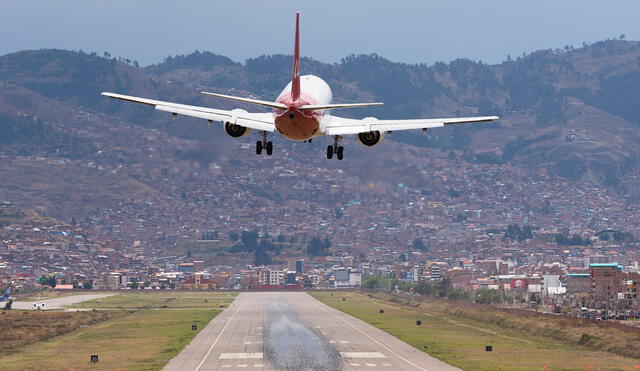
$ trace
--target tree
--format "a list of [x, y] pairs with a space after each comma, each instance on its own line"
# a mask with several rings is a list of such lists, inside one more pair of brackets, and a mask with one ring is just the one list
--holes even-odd
[[137, 281], [132, 281], [128, 286], [132, 289], [138, 289], [139, 286]]
[[270, 255], [266, 252], [266, 250], [263, 245], [260, 245], [259, 247], [255, 249], [254, 254], [254, 264], [258, 266], [271, 264], [271, 259]]
[[255, 250], [257, 246], [258, 242], [258, 232], [256, 231], [243, 231], [240, 237], [240, 239], [243, 245], [244, 249], [244, 251], [250, 252]]
[[307, 246], [307, 252], [311, 255], [317, 256], [321, 256], [328, 255], [328, 251], [332, 244], [331, 240], [327, 237], [321, 239], [318, 235], [314, 235], [309, 242]]
[[233, 231], [229, 233], [229, 239], [233, 242], [235, 242], [239, 240], [239, 235], [235, 232]]
[[476, 296], [476, 302], [482, 304], [490, 304], [499, 303], [500, 301], [500, 295], [497, 290], [491, 289], [481, 289], [477, 291]]
[[427, 247], [421, 238], [417, 238], [413, 241], [412, 246], [413, 250], [423, 251], [427, 251], [428, 249]]
[[335, 208], [334, 211], [335, 211], [336, 219], [340, 219], [342, 218], [344, 214], [342, 209], [340, 208]]
[[82, 285], [82, 288], [88, 290], [92, 289], [93, 284], [92, 281], [84, 281]]
[[38, 283], [42, 285], [46, 285], [52, 287], [53, 289], [56, 285], [56, 279], [55, 274], [51, 274], [53, 275], [43, 275], [38, 279]]
[[517, 224], [512, 224], [508, 226], [508, 227], [503, 237], [503, 241], [509, 240], [516, 240], [520, 242], [533, 238], [533, 227], [526, 225], [523, 227], [521, 227]]

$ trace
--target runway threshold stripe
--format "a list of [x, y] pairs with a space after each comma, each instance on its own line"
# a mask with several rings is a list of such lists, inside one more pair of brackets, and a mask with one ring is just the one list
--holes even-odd
[[257, 353], [222, 353], [219, 358], [222, 359], [262, 359], [263, 357], [263, 353], [259, 352], [261, 353], [255, 352]]
[[383, 354], [379, 352], [340, 352], [341, 355], [346, 358], [385, 358], [387, 357]]

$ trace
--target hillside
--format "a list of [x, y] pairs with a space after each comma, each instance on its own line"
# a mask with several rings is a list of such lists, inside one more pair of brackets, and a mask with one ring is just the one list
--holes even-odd
[[[415, 164], [442, 160], [455, 169], [465, 164], [501, 164], [573, 181], [600, 183], [619, 191], [635, 188], [638, 168], [640, 109], [640, 42], [609, 40], [574, 49], [540, 51], [495, 65], [465, 60], [429, 65], [396, 64], [376, 55], [348, 56], [335, 65], [302, 58], [301, 71], [319, 75], [332, 86], [335, 102], [384, 101], [385, 107], [335, 112], [345, 116], [391, 118], [499, 114], [502, 120], [491, 124], [464, 125], [430, 131], [427, 137], [415, 132], [395, 133], [373, 151], [349, 141], [346, 163], [325, 162], [321, 143], [310, 145], [275, 139], [284, 158], [265, 159], [253, 157], [251, 148], [238, 148], [254, 142], [254, 135], [237, 141], [226, 138], [219, 127], [211, 129], [201, 120], [171, 117], [137, 105], [113, 101], [98, 95], [105, 90], [194, 104], [233, 109], [234, 103], [200, 95], [201, 89], [273, 100], [290, 77], [291, 56], [264, 56], [237, 63], [225, 57], [205, 52], [173, 57], [142, 69], [109, 56], [60, 50], [23, 51], [0, 57], [0, 156], [22, 156], [0, 166], [0, 192], [22, 207], [36, 207], [68, 222], [73, 215], [90, 215], [94, 209], [116, 206], [125, 202], [157, 202], [193, 192], [192, 178], [215, 165], [223, 175], [230, 176], [239, 168], [256, 174], [288, 166], [287, 161], [306, 162], [317, 169], [318, 173], [342, 171], [345, 183], [379, 184], [385, 189], [415, 170]], [[235, 187], [257, 198], [277, 202], [273, 186], [240, 182]], [[404, 179], [407, 184], [446, 196], [447, 189], [435, 188], [428, 178]], [[333, 195], [315, 195], [325, 207], [337, 202]], [[362, 191], [373, 197], [380, 197], [371, 187]], [[304, 191], [287, 197], [303, 197]]]

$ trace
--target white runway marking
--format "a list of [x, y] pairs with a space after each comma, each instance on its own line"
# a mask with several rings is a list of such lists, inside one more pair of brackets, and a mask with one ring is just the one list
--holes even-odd
[[247, 364], [240, 364], [239, 363], [238, 368], [246, 368], [248, 367]]
[[376, 365], [377, 364], [367, 363], [366, 366], [371, 367], [375, 367]]
[[194, 370], [195, 371], [199, 371], [199, 370], [202, 366], [213, 349], [226, 329], [237, 313], [238, 312], [238, 308], [236, 307], [235, 311], [233, 313], [219, 333], [214, 342], [212, 343], [207, 352], [201, 361]]
[[343, 340], [339, 342], [342, 344], [346, 344], [350, 342]]
[[337, 342], [335, 340], [331, 340], [329, 341], [331, 344], [335, 344]]
[[219, 358], [222, 359], [262, 359], [263, 357], [263, 353], [222, 353]]
[[385, 358], [387, 357], [383, 354], [379, 352], [340, 352], [341, 355], [346, 358]]
[[324, 312], [331, 314], [335, 318], [341, 321], [354, 329], [367, 337], [376, 343], [390, 351], [394, 355], [403, 360], [409, 364], [421, 370], [426, 370], [419, 366], [415, 363], [408, 359], [402, 356], [396, 352], [388, 346], [384, 344], [365, 332], [335, 313], [327, 311], [326, 309], [323, 309]]
[[221, 366], [223, 368], [230, 368], [233, 366], [231, 365], [226, 364]]
[[254, 364], [254, 367], [257, 368], [263, 367], [263, 365], [261, 364]]
[[351, 366], [356, 367], [360, 366], [360, 364], [358, 363], [350, 363]]

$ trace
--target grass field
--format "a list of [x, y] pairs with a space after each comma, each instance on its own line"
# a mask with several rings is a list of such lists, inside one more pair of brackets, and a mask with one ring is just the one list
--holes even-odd
[[[59, 336], [25, 347], [19, 352], [0, 357], [0, 370], [83, 370], [159, 370], [187, 344], [214, 317], [221, 311], [220, 304], [227, 305], [233, 300], [235, 293], [183, 292], [156, 292], [150, 293], [133, 291], [106, 298], [78, 304], [93, 308], [107, 309], [106, 313], [115, 314], [113, 319], [78, 329], [65, 335]], [[98, 354], [99, 363], [90, 363], [91, 354]], [[199, 327], [197, 331], [192, 330], [193, 323]], [[90, 311], [86, 313], [102, 313]]]
[[[608, 352], [593, 350], [583, 346], [568, 344], [549, 336], [533, 336], [519, 329], [505, 328], [483, 321], [461, 317], [447, 312], [448, 309], [441, 304], [419, 303], [417, 307], [390, 302], [387, 297], [371, 298], [363, 293], [311, 293], [314, 297], [331, 306], [361, 319], [446, 362], [466, 370], [633, 370], [640, 368], [640, 362], [632, 358], [628, 358]], [[492, 352], [485, 351], [486, 344], [494, 347]], [[417, 320], [423, 321], [421, 326], [416, 325]], [[455, 306], [455, 303], [444, 303], [449, 306]], [[385, 310], [381, 315], [380, 309]]]
[[153, 291], [149, 292], [132, 290], [118, 295], [87, 301], [73, 305], [72, 308], [103, 309], [201, 309], [214, 308], [219, 309], [222, 304], [226, 308], [234, 299], [237, 293], [229, 292], [187, 292], [165, 291]]
[[0, 312], [0, 322], [5, 330], [0, 332], [0, 357], [20, 351], [27, 345], [65, 334], [86, 326], [113, 319], [119, 313], [107, 312], [95, 312], [91, 311], [77, 312], [42, 311], [25, 311], [13, 310]]
[[88, 290], [86, 292], [70, 291], [65, 291], [45, 290], [47, 291], [42, 291], [18, 296], [17, 299], [19, 301], [26, 301], [31, 300], [35, 301], [40, 300], [51, 299], [59, 297], [74, 295], [85, 293], [90, 294], [95, 292]]

